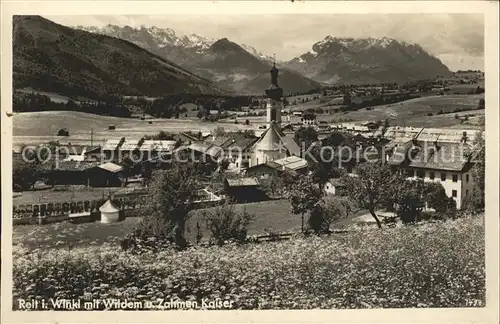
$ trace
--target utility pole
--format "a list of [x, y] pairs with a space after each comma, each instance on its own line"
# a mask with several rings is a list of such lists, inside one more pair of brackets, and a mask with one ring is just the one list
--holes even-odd
[[93, 128], [91, 128], [91, 147], [93, 147]]

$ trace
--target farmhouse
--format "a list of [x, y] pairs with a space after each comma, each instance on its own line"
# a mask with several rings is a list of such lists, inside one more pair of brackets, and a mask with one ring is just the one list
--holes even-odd
[[44, 169], [44, 173], [46, 173], [48, 180], [47, 182], [56, 185], [88, 185], [88, 170], [97, 166], [99, 162], [81, 161], [60, 161], [54, 164], [47, 164], [43, 165]]
[[261, 201], [267, 199], [266, 195], [263, 191], [259, 189], [260, 185], [259, 181], [253, 177], [247, 177], [249, 178], [229, 179], [225, 179], [225, 190], [228, 196], [232, 198], [234, 201], [241, 202], [250, 202]]
[[109, 162], [88, 169], [86, 173], [88, 177], [88, 185], [94, 187], [117, 187], [122, 186], [123, 182], [124, 182], [123, 167], [117, 164]]
[[324, 183], [323, 189], [326, 194], [333, 195], [342, 195], [342, 190], [344, 187], [344, 185], [339, 179], [335, 178], [331, 178]]
[[125, 138], [124, 137], [120, 139], [107, 139], [102, 148], [102, 153], [103, 151], [104, 156], [107, 160], [111, 160], [118, 161], [119, 159], [119, 149], [121, 145], [125, 142]]
[[454, 199], [459, 210], [467, 198], [472, 194], [473, 184], [473, 180], [471, 169], [474, 165], [473, 160], [473, 155], [465, 153], [463, 145], [455, 143], [437, 142], [430, 143], [413, 140], [394, 148], [386, 162], [396, 171], [405, 175], [410, 179], [422, 179], [425, 181], [438, 182], [442, 184], [448, 196]]
[[307, 171], [308, 166], [308, 162], [304, 159], [297, 156], [290, 156], [278, 160], [272, 161], [276, 164], [283, 170], [291, 170], [297, 173], [306, 173]]

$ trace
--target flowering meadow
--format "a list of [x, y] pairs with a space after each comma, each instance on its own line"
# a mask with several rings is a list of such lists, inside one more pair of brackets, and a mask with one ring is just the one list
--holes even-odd
[[287, 241], [217, 247], [195, 247], [179, 252], [172, 250], [157, 253], [134, 254], [122, 251], [115, 245], [80, 247], [72, 249], [27, 250], [20, 245], [14, 246], [13, 290], [13, 307], [18, 310], [18, 300], [61, 298], [75, 299], [116, 298], [131, 301], [150, 301], [175, 299], [197, 301], [208, 298], [232, 301], [235, 309], [291, 309], [346, 308], [458, 307], [485, 306], [484, 240], [484, 220], [481, 215], [443, 222], [393, 228], [364, 229], [321, 237], [296, 237]]

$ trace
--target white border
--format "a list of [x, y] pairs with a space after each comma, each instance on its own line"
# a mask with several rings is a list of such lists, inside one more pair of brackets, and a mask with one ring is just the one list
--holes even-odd
[[[59, 322], [116, 322], [120, 323], [153, 322], [202, 323], [216, 322], [235, 323], [252, 322], [283, 323], [302, 322], [385, 323], [389, 322], [406, 323], [424, 322], [479, 323], [498, 323], [499, 287], [498, 257], [499, 253], [499, 160], [498, 149], [500, 145], [498, 128], [499, 122], [498, 76], [499, 66], [498, 30], [499, 12], [498, 2], [474, 1], [384, 1], [358, 1], [328, 2], [318, 1], [302, 2], [261, 1], [229, 2], [190, 1], [181, 2], [136, 1], [60, 1], [1, 2], [1, 79], [2, 90], [1, 94], [2, 174], [2, 274], [1, 279], [2, 323]], [[12, 161], [11, 148], [12, 120], [6, 114], [11, 111], [12, 85], [12, 14], [65, 15], [88, 15], [191, 14], [210, 15], [233, 14], [329, 14], [347, 13], [485, 13], [485, 61], [487, 117], [486, 122], [486, 174], [486, 235], [487, 307], [480, 309], [401, 309], [379, 310], [263, 311], [217, 311], [125, 312], [15, 312], [11, 311], [12, 299], [12, 262], [11, 257], [12, 225], [11, 217], [12, 205]]]

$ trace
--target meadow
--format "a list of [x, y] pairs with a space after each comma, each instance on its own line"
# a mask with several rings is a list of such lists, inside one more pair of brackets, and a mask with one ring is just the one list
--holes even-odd
[[[126, 213], [127, 217], [122, 221], [116, 223], [102, 224], [98, 221], [86, 223], [75, 223], [67, 222], [39, 225], [21, 225], [13, 227], [13, 245], [21, 244], [32, 250], [38, 247], [51, 248], [65, 248], [69, 245], [73, 247], [83, 247], [111, 243], [119, 244], [126, 234], [132, 233], [141, 220], [141, 217], [132, 217], [138, 215], [139, 211], [131, 211]], [[241, 204], [236, 204], [236, 210], [244, 210], [256, 216], [248, 228], [249, 235], [264, 235], [272, 233], [301, 232], [301, 219], [299, 215], [292, 214], [289, 201], [283, 199], [275, 200]], [[210, 234], [206, 228], [202, 215], [203, 210], [211, 210], [212, 208], [194, 210], [187, 224], [186, 238], [192, 242], [196, 239], [196, 223], [200, 222], [203, 239], [208, 240]], [[356, 211], [348, 218], [344, 219], [332, 225], [337, 228], [351, 224], [358, 217], [367, 212], [361, 211]]]
[[180, 252], [168, 250], [157, 253], [134, 254], [122, 251], [111, 243], [66, 249], [37, 249], [30, 251], [21, 245], [13, 246], [13, 308], [18, 309], [19, 300], [61, 298], [87, 300], [109, 298], [131, 301], [150, 302], [157, 306], [160, 300], [175, 300], [192, 301], [201, 306], [204, 298], [232, 301], [234, 309], [325, 309], [431, 307], [480, 307], [485, 305], [484, 234], [484, 221], [483, 214], [442, 222], [382, 229], [360, 229], [346, 233], [320, 237], [295, 237], [287, 241], [217, 247], [196, 246]]
[[[54, 140], [66, 143], [90, 145], [91, 137], [91, 131], [93, 131], [93, 145], [101, 144], [108, 138], [133, 137], [140, 138], [146, 134], [152, 135], [162, 131], [177, 133], [185, 131], [212, 131], [218, 126], [223, 126], [226, 131], [234, 131], [252, 128], [243, 124], [235, 124], [230, 122], [218, 123], [207, 122], [194, 119], [155, 119], [143, 120], [131, 118], [123, 118], [68, 111], [52, 111], [48, 112], [36, 112], [16, 113], [13, 117], [13, 145], [19, 145], [23, 143], [34, 144], [42, 143]], [[57, 132], [62, 128], [68, 128], [70, 137], [57, 136]], [[109, 125], [114, 125], [116, 130], [108, 130]]]
[[[385, 105], [375, 106], [370, 109], [363, 108], [359, 110], [346, 113], [340, 112], [329, 115], [325, 115], [325, 118], [333, 119], [340, 118], [347, 118], [353, 121], [372, 120], [384, 120], [387, 118], [391, 119], [393, 124], [408, 123], [406, 124], [414, 123], [414, 126], [426, 127], [430, 127], [426, 122], [429, 113], [435, 116], [442, 110], [445, 113], [451, 113], [451, 117], [454, 118], [454, 113], [456, 109], [464, 110], [473, 110], [477, 108], [480, 99], [484, 98], [484, 93], [475, 95], [456, 95], [434, 96], [429, 96], [412, 99], [397, 103]], [[449, 117], [443, 119], [443, 126], [448, 126], [446, 122]], [[432, 127], [438, 127], [442, 124], [435, 122]]]

